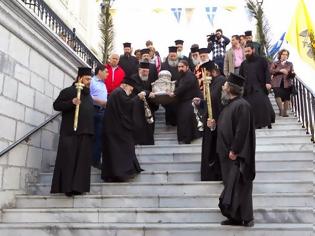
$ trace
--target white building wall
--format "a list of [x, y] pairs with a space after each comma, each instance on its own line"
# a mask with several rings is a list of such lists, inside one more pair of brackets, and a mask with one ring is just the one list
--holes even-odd
[[[71, 48], [45, 26], [18, 1], [14, 0], [0, 0], [0, 7], [0, 123], [0, 152], [56, 113], [52, 106], [53, 102], [63, 88], [72, 84], [77, 72], [77, 67], [86, 65], [75, 53]], [[39, 172], [48, 168], [54, 163], [58, 141], [60, 118], [57, 118], [32, 136], [27, 142], [23, 142], [6, 154], [0, 157], [0, 208], [10, 205], [16, 193], [22, 193], [27, 190], [26, 182], [35, 181]]]

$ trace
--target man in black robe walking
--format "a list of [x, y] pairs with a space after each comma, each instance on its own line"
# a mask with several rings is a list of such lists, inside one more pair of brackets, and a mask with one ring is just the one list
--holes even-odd
[[[209, 122], [207, 104], [204, 97], [203, 101], [198, 98], [194, 98], [194, 102], [197, 106], [202, 114], [203, 127], [202, 142], [201, 165], [201, 181], [217, 181], [222, 180], [220, 163], [218, 155], [216, 151], [216, 147], [217, 133], [216, 129], [211, 130], [209, 126]], [[221, 95], [222, 87], [226, 81], [226, 79], [222, 74], [221, 76], [220, 68], [212, 62], [209, 62], [202, 65], [210, 75], [212, 77], [210, 85], [211, 102], [212, 112], [212, 118], [217, 122], [219, 115], [223, 108], [223, 105], [221, 101]]]
[[[169, 53], [165, 61], [166, 62], [163, 62], [161, 66], [161, 70], [166, 70], [170, 72], [172, 76], [171, 79], [173, 81], [177, 81], [180, 76], [177, 66], [178, 66], [179, 60], [177, 54], [177, 47], [175, 46], [170, 46], [169, 49]], [[164, 104], [165, 112], [165, 117], [166, 125], [169, 125], [176, 126], [176, 119], [177, 121], [176, 114], [176, 102], [175, 102], [165, 105]]]
[[[154, 123], [149, 123], [148, 121], [149, 117], [146, 117], [145, 114], [144, 101], [138, 99], [134, 100], [133, 109], [134, 134], [135, 144], [142, 145], [154, 145]], [[145, 92], [145, 97], [151, 111], [152, 116], [153, 120], [154, 120], [154, 113], [158, 108], [158, 106], [151, 102], [150, 103], [150, 98], [154, 98], [154, 94], [152, 92], [152, 88], [151, 84], [155, 81], [154, 77], [150, 77], [150, 62], [140, 62], [138, 71], [139, 72], [131, 77], [136, 81], [137, 84], [134, 89], [133, 93], [136, 97], [136, 95], [141, 92]]]
[[142, 170], [136, 157], [133, 133], [134, 124], [132, 119], [133, 105], [135, 100], [144, 98], [145, 94], [143, 91], [133, 98], [132, 93], [134, 88], [137, 84], [135, 80], [126, 76], [121, 85], [112, 92], [108, 100], [107, 107], [107, 112], [104, 119], [104, 137], [102, 171], [102, 180], [107, 181], [122, 182], [126, 181], [142, 171]]
[[[239, 225], [249, 227], [253, 226], [254, 222], [252, 198], [253, 181], [255, 177], [255, 153], [256, 141], [255, 134], [254, 119], [250, 104], [246, 100], [241, 97], [244, 78], [238, 75], [231, 73], [227, 81], [222, 88], [222, 101], [225, 105], [218, 119], [217, 126], [217, 150], [220, 160], [224, 189], [220, 197], [219, 207], [223, 215], [229, 219], [221, 222], [222, 225]], [[215, 128], [215, 122], [211, 121], [209, 126]]]
[[169, 94], [172, 97], [176, 97], [177, 101], [177, 105], [176, 109], [177, 113], [176, 115], [177, 119], [177, 136], [179, 144], [189, 144], [195, 139], [199, 138], [201, 135], [197, 128], [197, 121], [193, 110], [192, 101], [195, 97], [201, 98], [201, 93], [198, 84], [198, 82], [194, 74], [190, 71], [189, 66], [187, 61], [181, 60], [178, 64], [178, 70], [180, 74], [180, 77], [176, 83], [174, 93]]
[[275, 113], [273, 109], [272, 105], [268, 97], [268, 92], [271, 88], [271, 79], [269, 70], [269, 66], [267, 60], [263, 57], [255, 55], [255, 51], [254, 47], [252, 43], [247, 43], [245, 47], [245, 54], [246, 60], [241, 63], [240, 70], [240, 75], [246, 78], [244, 89], [244, 98], [248, 101], [252, 108], [255, 120], [255, 127], [258, 128], [267, 127], [271, 129], [272, 128], [271, 123], [275, 123]]
[[123, 43], [124, 50], [124, 54], [120, 56], [119, 63], [118, 65], [122, 68], [125, 73], [125, 77], [129, 77], [134, 74], [137, 73], [138, 63], [138, 62], [137, 58], [131, 55], [132, 51], [131, 47], [131, 43], [127, 42], [125, 43]]
[[[58, 149], [52, 183], [51, 189], [51, 193], [63, 193], [67, 196], [77, 195], [86, 192], [90, 192], [90, 175], [93, 150], [94, 120], [94, 109], [92, 97], [90, 95], [89, 87], [91, 79], [91, 68], [79, 68], [76, 82], [80, 81], [85, 86], [81, 92], [81, 99], [77, 100], [77, 92], [75, 84], [62, 90], [53, 105], [54, 109], [62, 112], [62, 118], [60, 130], [60, 135]], [[77, 130], [75, 132], [73, 127], [75, 110], [77, 104], [80, 104], [78, 124]]]

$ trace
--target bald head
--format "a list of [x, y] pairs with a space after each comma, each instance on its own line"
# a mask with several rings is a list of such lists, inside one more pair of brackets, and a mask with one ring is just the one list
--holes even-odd
[[109, 63], [112, 67], [116, 67], [117, 66], [119, 62], [119, 58], [120, 58], [118, 54], [116, 53], [112, 53], [109, 58]]

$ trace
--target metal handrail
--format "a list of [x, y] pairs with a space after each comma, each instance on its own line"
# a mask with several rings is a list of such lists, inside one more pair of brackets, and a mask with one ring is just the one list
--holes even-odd
[[61, 114], [62, 113], [58, 113], [52, 116], [47, 120], [41, 124], [37, 127], [32, 130], [9, 146], [2, 151], [0, 153], [0, 158], [4, 155], [10, 151], [18, 145], [24, 141], [26, 141], [27, 142], [30, 136], [37, 132], [37, 131], [41, 129], [49, 123], [51, 122]]
[[302, 80], [297, 77], [296, 76], [293, 80], [293, 86], [295, 89], [295, 93], [292, 97], [291, 95], [292, 110], [295, 114], [295, 115], [302, 124], [302, 127], [306, 129], [306, 133], [311, 135], [311, 139], [314, 144], [315, 142], [315, 96], [313, 92], [308, 88]]
[[53, 10], [42, 0], [18, 0], [23, 2], [32, 12], [38, 16], [41, 21], [60, 37], [63, 41], [67, 43], [69, 47], [71, 47], [77, 55], [93, 68], [94, 68], [98, 65], [102, 64], [101, 62], [76, 35], [76, 31], [73, 27], [72, 31]]

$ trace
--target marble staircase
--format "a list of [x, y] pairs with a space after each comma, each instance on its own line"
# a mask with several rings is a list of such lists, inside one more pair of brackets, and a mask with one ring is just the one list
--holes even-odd
[[[197, 140], [192, 145], [177, 145], [176, 129], [164, 126], [163, 117], [163, 111], [159, 110], [156, 115], [156, 146], [140, 146], [135, 149], [142, 168], [146, 170], [128, 183], [102, 183], [99, 170], [92, 169], [91, 190], [89, 194], [69, 198], [62, 195], [49, 195], [53, 167], [48, 171], [40, 174], [38, 183], [29, 183], [29, 194], [17, 195], [15, 204], [10, 208], [1, 210], [0, 236], [30, 235], [35, 236], [62, 235], [143, 236], [203, 236], [207, 235], [230, 236], [308, 236], [315, 235], [314, 226], [314, 160], [314, 147], [305, 131], [291, 113], [289, 118], [278, 117], [272, 129], [263, 129], [257, 130], [257, 145], [256, 162], [257, 176], [254, 183], [253, 199], [254, 203], [255, 226], [251, 228], [221, 226], [219, 221], [224, 220], [218, 208], [218, 197], [222, 190], [222, 182], [200, 182], [200, 163], [201, 141]], [[275, 101], [271, 98], [276, 111]]]

